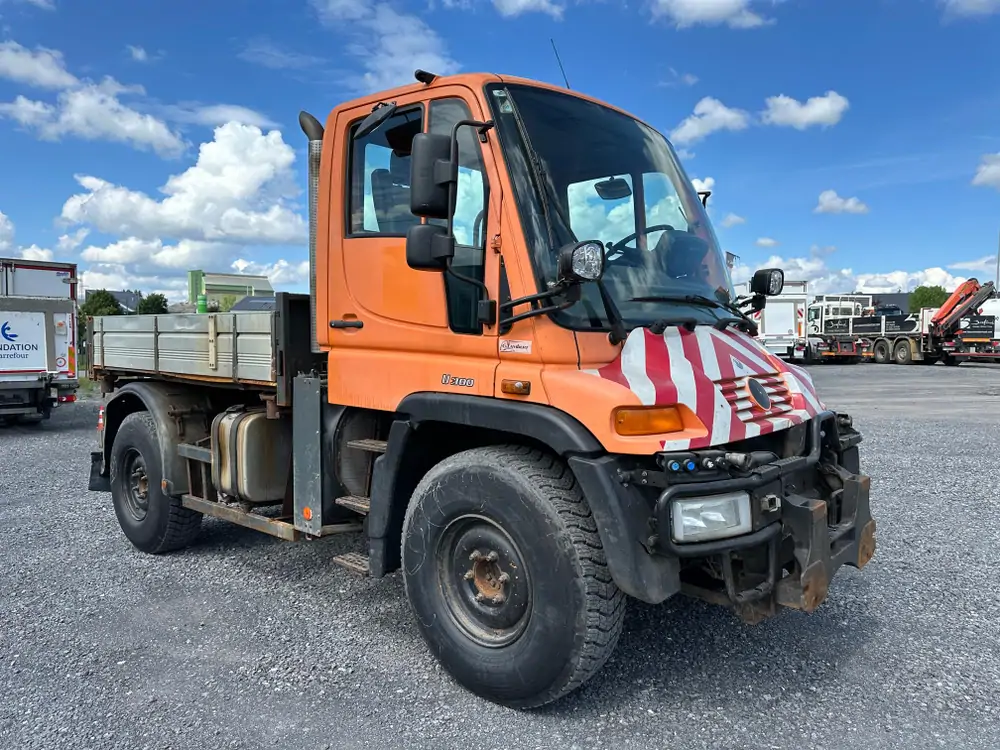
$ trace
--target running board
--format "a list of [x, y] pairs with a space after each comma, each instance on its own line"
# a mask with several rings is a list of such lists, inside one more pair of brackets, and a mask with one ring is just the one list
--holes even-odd
[[369, 565], [368, 558], [356, 552], [351, 552], [335, 556], [331, 559], [334, 563], [354, 573], [367, 576], [369, 572]]
[[[246, 511], [236, 507], [226, 505], [185, 494], [180, 503], [186, 508], [288, 541], [297, 541], [303, 538], [316, 538], [297, 529], [292, 523]], [[359, 523], [341, 523], [321, 526], [320, 537], [342, 533], [361, 532], [364, 526]]]
[[370, 510], [370, 498], [362, 496], [350, 495], [336, 498], [335, 502], [336, 504], [361, 514], [368, 514]]
[[374, 439], [365, 439], [348, 440], [346, 445], [351, 448], [377, 453], [385, 453], [387, 449], [387, 441]]

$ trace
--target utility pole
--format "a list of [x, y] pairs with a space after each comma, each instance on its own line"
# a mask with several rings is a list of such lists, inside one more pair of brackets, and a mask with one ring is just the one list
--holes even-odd
[[995, 282], [997, 288], [1000, 288], [1000, 239], [998, 239], [997, 265], [996, 279]]

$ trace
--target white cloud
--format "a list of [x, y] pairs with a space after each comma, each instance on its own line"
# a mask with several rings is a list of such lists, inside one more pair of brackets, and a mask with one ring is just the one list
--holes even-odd
[[211, 127], [216, 127], [231, 122], [255, 126], [262, 129], [278, 127], [278, 124], [260, 112], [240, 105], [223, 104], [207, 105], [195, 102], [187, 102], [179, 104], [166, 106], [159, 108], [166, 119], [179, 123], [196, 124]]
[[1000, 190], [1000, 153], [995, 154], [987, 154], [982, 157], [981, 162], [971, 183], [976, 186], [986, 186], [993, 187]]
[[147, 62], [149, 59], [149, 54], [142, 46], [126, 45], [126, 48], [131, 56], [132, 60], [139, 62]]
[[0, 42], [0, 77], [16, 82], [40, 88], [59, 89], [70, 87], [78, 84], [78, 79], [66, 70], [62, 54], [55, 50], [39, 47], [32, 51], [13, 41]]
[[787, 280], [807, 280], [812, 293], [845, 293], [880, 294], [911, 290], [920, 285], [940, 285], [951, 291], [965, 281], [965, 277], [952, 275], [943, 268], [934, 267], [916, 271], [896, 270], [883, 273], [856, 273], [850, 268], [835, 268], [828, 263], [828, 259], [835, 254], [835, 248], [814, 246], [807, 257], [785, 257], [774, 255], [759, 263], [751, 264], [740, 263], [733, 270], [733, 282], [740, 283], [748, 280], [756, 269], [774, 267], [783, 269]]
[[551, 16], [557, 19], [562, 19], [564, 7], [548, 0], [493, 0], [493, 5], [503, 17], [514, 17], [525, 13], [540, 12]]
[[698, 178], [692, 178], [692, 184], [697, 192], [704, 192], [713, 190], [716, 181], [712, 177], [708, 177], [702, 180]]
[[780, 244], [778, 241], [772, 238], [766, 237], [761, 237], [756, 240], [755, 243], [756, 246], [764, 248], [770, 248], [775, 247]]
[[692, 114], [682, 121], [680, 125], [671, 132], [670, 138], [675, 144], [685, 145], [694, 143], [715, 132], [723, 130], [737, 131], [747, 128], [750, 123], [750, 115], [745, 111], [727, 107], [720, 101], [711, 97], [704, 97], [696, 105]]
[[716, 25], [725, 24], [733, 28], [747, 29], [767, 25], [773, 22], [750, 10], [751, 0], [654, 0], [652, 9], [654, 18], [665, 18], [672, 22], [680, 29], [698, 25]]
[[119, 94], [141, 92], [141, 88], [123, 86], [113, 79], [105, 78], [100, 84], [89, 83], [59, 92], [56, 105], [29, 100], [19, 95], [13, 102], [0, 104], [0, 117], [7, 117], [36, 132], [42, 140], [56, 141], [68, 136], [75, 136], [85, 140], [103, 140], [124, 143], [141, 150], [152, 150], [164, 157], [178, 157], [186, 148], [186, 142], [164, 122], [151, 115], [142, 113], [122, 103]]
[[295, 285], [306, 281], [309, 276], [309, 264], [308, 260], [293, 263], [284, 259], [280, 259], [270, 264], [248, 261], [239, 257], [230, 266], [238, 273], [252, 275], [267, 276], [272, 285]]
[[439, 75], [448, 75], [458, 71], [459, 65], [447, 52], [445, 44], [438, 34], [416, 15], [399, 12], [387, 3], [374, 0], [310, 0], [323, 22], [335, 31], [348, 35], [352, 40], [344, 49], [362, 65], [363, 73], [348, 82], [358, 93], [368, 93], [412, 82], [414, 69], [424, 69]]
[[727, 228], [746, 223], [746, 219], [733, 213], [729, 213], [722, 219], [720, 223], [722, 227]]
[[80, 273], [83, 289], [88, 290], [104, 289], [113, 290], [140, 289], [145, 294], [157, 293], [163, 294], [171, 303], [187, 299], [187, 275], [164, 276], [156, 273], [135, 273], [120, 265], [110, 264], [108, 265], [92, 265]]
[[323, 63], [322, 58], [292, 51], [281, 48], [265, 38], [259, 37], [248, 41], [245, 46], [237, 55], [240, 59], [268, 68], [277, 70], [286, 69], [306, 69]]
[[72, 233], [62, 235], [58, 238], [57, 247], [61, 253], [69, 253], [78, 248], [90, 233], [89, 228], [83, 227]]
[[1000, 0], [940, 0], [942, 6], [943, 5], [946, 17], [957, 17], [974, 18], [985, 17], [996, 13], [1000, 13]]
[[53, 252], [48, 249], [41, 248], [36, 245], [32, 245], [28, 247], [20, 250], [20, 257], [25, 260], [50, 261], [53, 259]]
[[15, 225], [6, 214], [0, 211], [0, 252], [6, 252], [13, 244], [15, 233]]
[[52, 251], [35, 245], [24, 247], [17, 247], [14, 242], [16, 231], [13, 221], [0, 210], [0, 253], [9, 254], [15, 253], [21, 258], [27, 260], [51, 260], [53, 256]]
[[956, 263], [949, 264], [947, 268], [955, 270], [963, 270], [970, 271], [974, 273], [989, 274], [990, 279], [996, 271], [997, 265], [997, 255], [987, 255], [977, 260], [963, 261]]
[[840, 121], [849, 107], [849, 100], [831, 89], [822, 96], [811, 97], [804, 103], [783, 94], [766, 98], [766, 109], [761, 114], [761, 120], [766, 124], [792, 127], [801, 131], [816, 125], [827, 127], [834, 125]]
[[150, 240], [166, 237], [216, 242], [263, 244], [298, 243], [306, 238], [306, 225], [301, 216], [286, 205], [285, 199], [299, 192], [291, 169], [296, 155], [277, 130], [265, 134], [255, 126], [230, 123], [216, 129], [213, 141], [201, 145], [196, 164], [179, 174], [170, 177], [160, 191], [167, 197], [157, 200], [144, 193], [116, 185], [94, 176], [77, 175], [76, 179], [86, 191], [68, 198], [62, 209], [62, 218], [72, 224], [89, 224], [101, 232]]
[[869, 207], [856, 197], [844, 198], [840, 197], [834, 190], [825, 190], [820, 194], [817, 205], [814, 209], [814, 213], [831, 213], [838, 214], [842, 213], [865, 214], [869, 213]]
[[[7, 2], [22, 2], [44, 10], [55, 10], [54, 0], [6, 0]], [[1, 0], [0, 1], [1, 5], [5, 0]]]

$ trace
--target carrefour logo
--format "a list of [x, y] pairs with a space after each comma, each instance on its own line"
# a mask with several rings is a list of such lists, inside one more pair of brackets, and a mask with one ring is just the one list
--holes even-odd
[[39, 344], [35, 343], [21, 343], [17, 341], [19, 334], [13, 332], [10, 321], [5, 321], [0, 326], [0, 360], [24, 360], [29, 358], [29, 354], [40, 350]]

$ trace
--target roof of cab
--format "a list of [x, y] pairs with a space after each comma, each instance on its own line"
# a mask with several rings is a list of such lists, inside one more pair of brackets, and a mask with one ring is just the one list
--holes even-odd
[[487, 73], [464, 73], [437, 77], [429, 85], [417, 81], [394, 88], [379, 91], [341, 103], [330, 114], [330, 119], [338, 111], [376, 103], [425, 89], [448, 85], [463, 85], [477, 91], [489, 83], [498, 83], [521, 84], [556, 91], [578, 97], [585, 100], [602, 105], [640, 121], [652, 128], [649, 124], [627, 111], [610, 103], [565, 87], [527, 78]]

